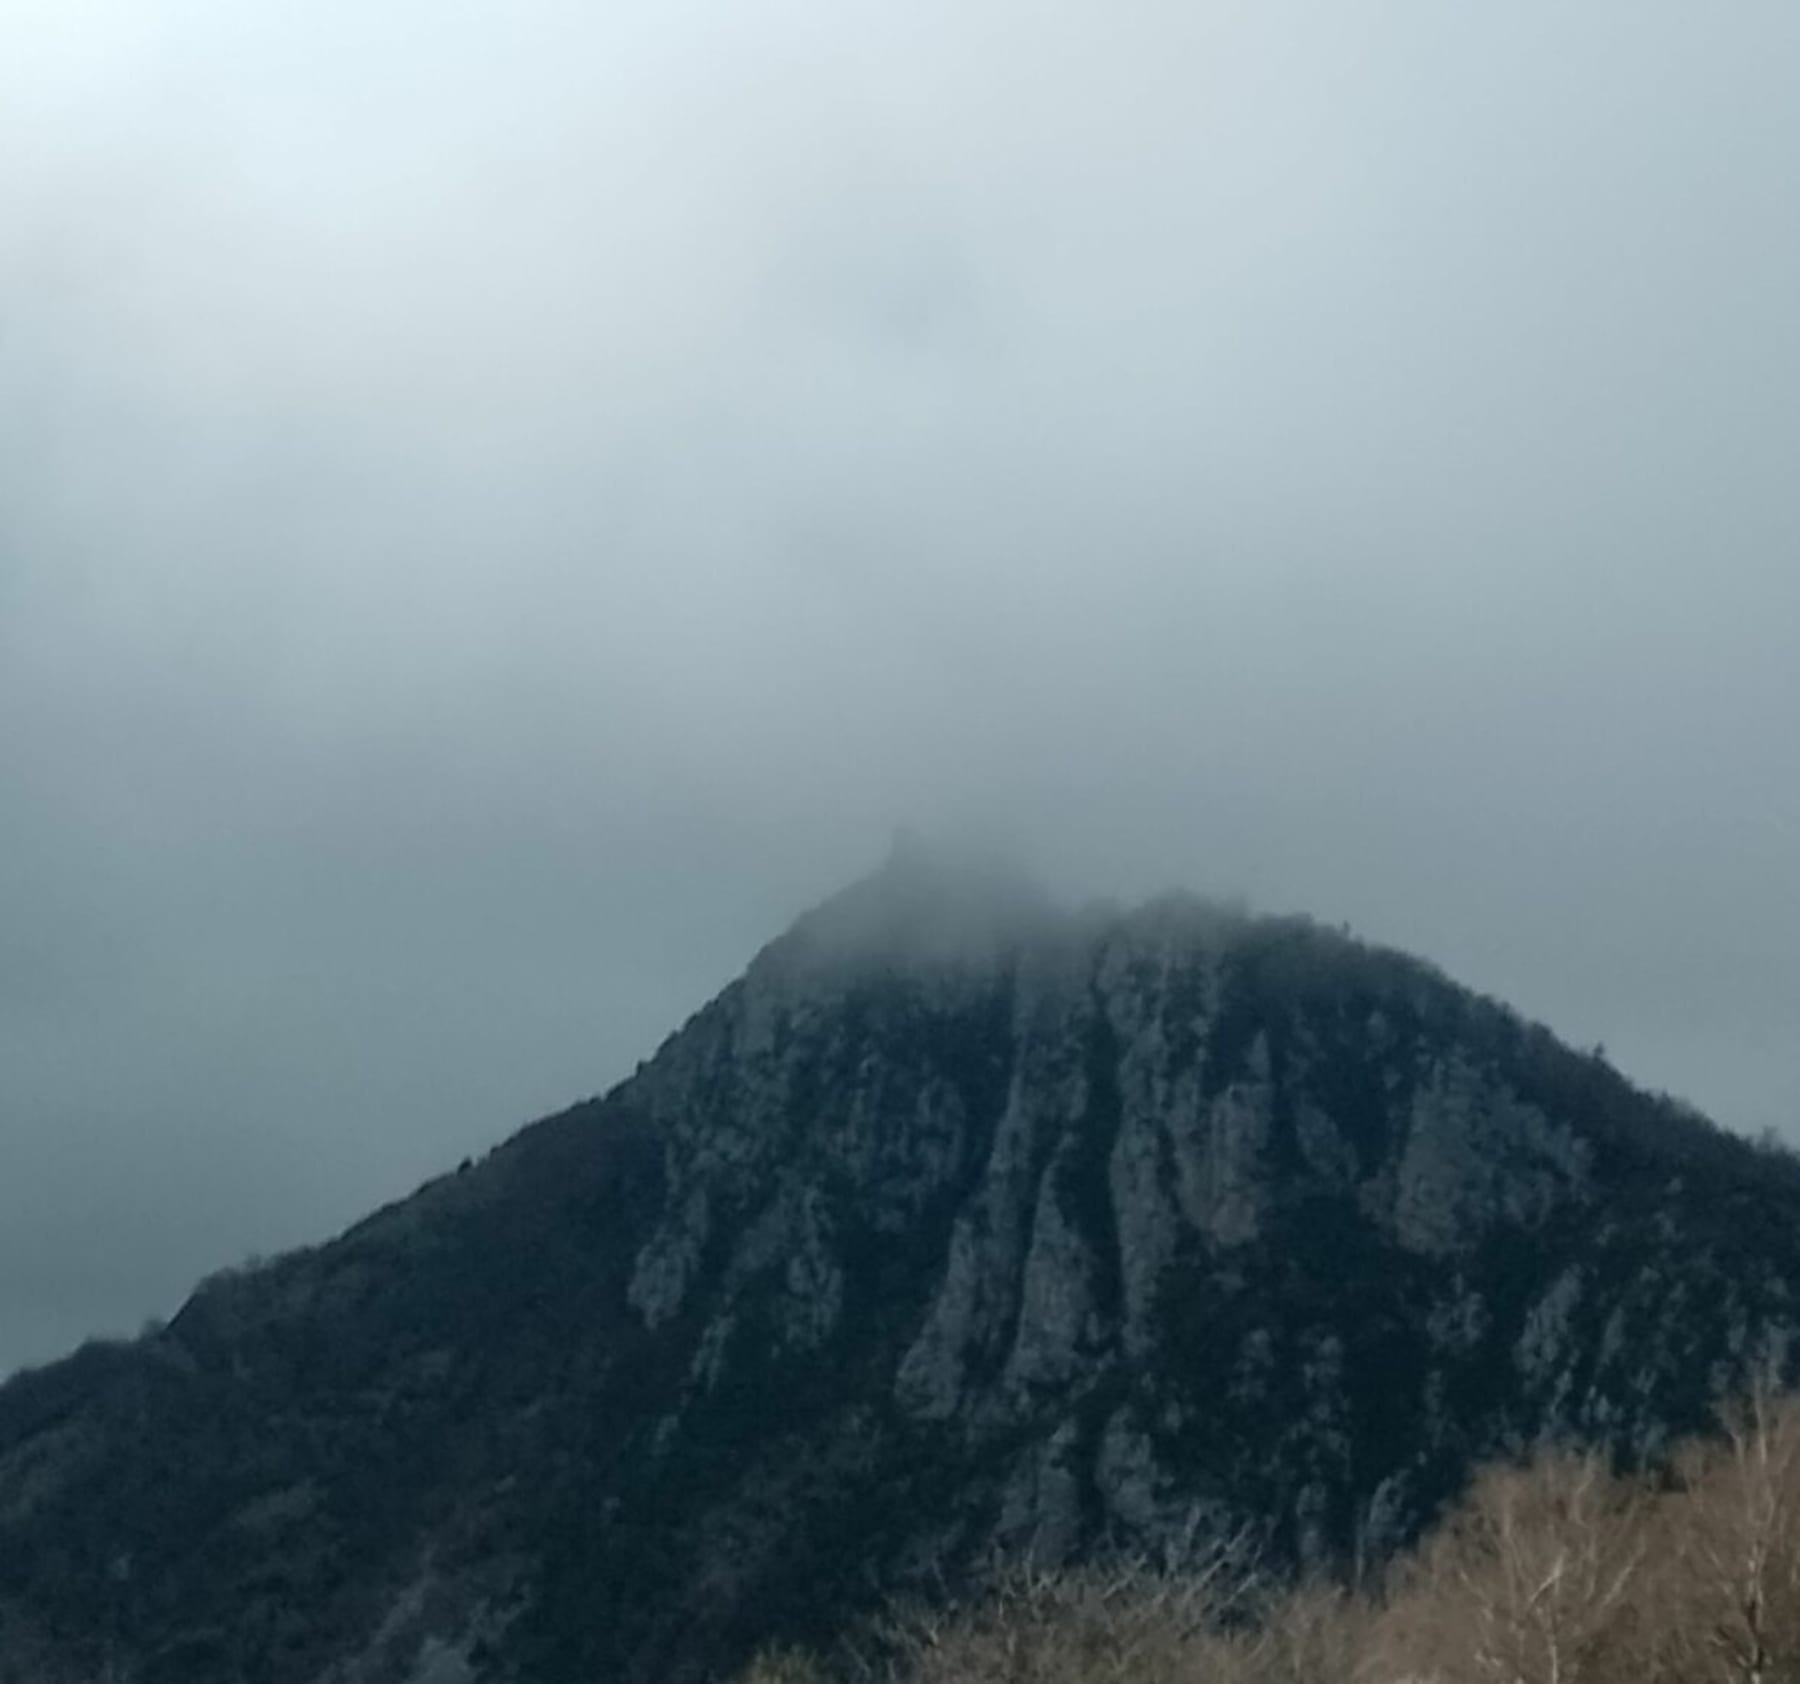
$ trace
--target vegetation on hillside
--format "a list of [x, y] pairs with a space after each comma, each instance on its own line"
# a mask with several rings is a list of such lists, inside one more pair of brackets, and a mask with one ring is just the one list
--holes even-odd
[[1619, 1471], [1595, 1453], [1549, 1448], [1530, 1461], [1481, 1470], [1462, 1500], [1416, 1548], [1363, 1582], [1282, 1583], [1265, 1576], [1241, 1538], [1218, 1542], [1171, 1565], [1139, 1560], [1061, 1570], [1011, 1563], [968, 1602], [899, 1608], [825, 1657], [787, 1648], [762, 1654], [738, 1684], [1628, 1684], [1784, 1684], [1800, 1678], [1800, 1399], [1763, 1384], [1722, 1412], [1716, 1436], [1682, 1443], [1653, 1467]]

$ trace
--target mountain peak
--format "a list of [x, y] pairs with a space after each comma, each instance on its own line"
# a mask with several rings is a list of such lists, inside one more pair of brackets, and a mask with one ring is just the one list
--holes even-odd
[[1063, 914], [1022, 863], [1004, 855], [931, 843], [909, 829], [899, 829], [882, 865], [801, 917], [776, 947], [782, 953], [815, 965], [958, 966], [987, 964], [1033, 935], [1054, 928]]

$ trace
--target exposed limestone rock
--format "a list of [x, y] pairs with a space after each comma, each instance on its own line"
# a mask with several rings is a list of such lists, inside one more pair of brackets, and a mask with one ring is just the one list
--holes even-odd
[[1412, 1099], [1404, 1149], [1394, 1170], [1391, 1221], [1401, 1245], [1436, 1256], [1464, 1248], [1498, 1223], [1535, 1227], [1565, 1198], [1579, 1195], [1587, 1178], [1587, 1154], [1578, 1136], [1567, 1126], [1553, 1126], [1536, 1107], [1522, 1103], [1478, 1073], [1460, 1056], [1439, 1061]]
[[1356, 1185], [1359, 1177], [1359, 1165], [1356, 1153], [1327, 1112], [1313, 1103], [1302, 1101], [1296, 1107], [1294, 1128], [1297, 1145], [1307, 1167], [1324, 1185], [1334, 1190], [1349, 1189]]
[[710, 1231], [710, 1202], [705, 1185], [695, 1185], [675, 1219], [667, 1223], [640, 1251], [628, 1291], [628, 1300], [651, 1330], [670, 1318], [680, 1308]]
[[1005, 1366], [1005, 1384], [1014, 1391], [1067, 1384], [1081, 1372], [1085, 1355], [1100, 1339], [1092, 1282], [1095, 1264], [1090, 1250], [1064, 1214], [1058, 1178], [1066, 1169], [1066, 1156], [1057, 1157], [1039, 1184], [1015, 1326], [1015, 1338]]
[[1081, 1536], [1081, 1479], [1076, 1465], [1080, 1449], [1080, 1434], [1076, 1421], [1064, 1420], [1039, 1444], [1021, 1456], [1006, 1489], [993, 1541], [1003, 1551], [1020, 1554], [1045, 1564], [1058, 1564], [1071, 1558]]
[[1458, 1275], [1453, 1277], [1447, 1291], [1434, 1302], [1427, 1318], [1427, 1331], [1434, 1345], [1448, 1355], [1462, 1357], [1477, 1351], [1491, 1329], [1491, 1316], [1481, 1294]]
[[1162, 1285], [1179, 1246], [1182, 1218], [1170, 1190], [1170, 1143], [1164, 1126], [1167, 1083], [1140, 1059], [1133, 1063], [1130, 1057], [1120, 1067], [1121, 1115], [1118, 1136], [1107, 1164], [1108, 1194], [1113, 1206], [1122, 1302], [1121, 1338], [1127, 1356], [1141, 1360], [1157, 1341], [1156, 1312]]
[[1240, 1245], [1257, 1238], [1269, 1179], [1265, 1157], [1272, 1130], [1271, 1091], [1266, 1080], [1235, 1084], [1213, 1101], [1205, 1116], [1199, 1152], [1182, 1152], [1179, 1142], [1176, 1159], [1186, 1214], [1198, 1230], [1218, 1246]]
[[1530, 1385], [1541, 1386], [1561, 1368], [1569, 1340], [1571, 1318], [1582, 1297], [1582, 1277], [1579, 1267], [1571, 1266], [1554, 1279], [1545, 1293], [1530, 1308], [1515, 1348], [1517, 1365], [1524, 1380]]
[[960, 1216], [952, 1232], [946, 1270], [919, 1335], [901, 1359], [896, 1376], [895, 1393], [903, 1409], [926, 1419], [945, 1419], [954, 1412], [962, 1398], [969, 1353], [991, 1343], [999, 1329], [1003, 1306], [983, 1265], [988, 1248], [973, 1216]]
[[1194, 1497], [1165, 1467], [1134, 1406], [1124, 1404], [1108, 1417], [1095, 1456], [1094, 1481], [1110, 1517], [1129, 1535], [1146, 1538], [1161, 1536], [1174, 1537], [1194, 1507]]

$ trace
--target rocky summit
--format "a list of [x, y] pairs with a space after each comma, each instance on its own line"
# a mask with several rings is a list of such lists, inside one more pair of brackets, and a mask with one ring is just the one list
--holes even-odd
[[615, 1091], [543, 1121], [323, 1246], [207, 1280], [167, 1327], [130, 1343], [96, 1343], [0, 1388], [0, 1681], [279, 1684], [684, 1681], [724, 1674], [762, 1642], [823, 1637], [896, 1591], [947, 1587], [1001, 1551], [1054, 1559], [1249, 1529], [1278, 1562], [1335, 1566], [1378, 1557], [1412, 1535], [1481, 1460], [1566, 1436], [1651, 1454], [1757, 1363], [1785, 1363], [1800, 1308], [1800, 1168], [1738, 1140], [1419, 962], [1297, 919], [1263, 920], [1177, 896], [1130, 910], [1059, 911], [1011, 876], [901, 849], [885, 869], [803, 918]]

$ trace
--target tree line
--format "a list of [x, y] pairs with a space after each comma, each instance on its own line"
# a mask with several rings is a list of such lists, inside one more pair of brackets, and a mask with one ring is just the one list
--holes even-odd
[[1216, 1540], [1173, 1568], [1135, 1560], [1056, 1570], [1019, 1562], [992, 1576], [982, 1593], [959, 1603], [896, 1607], [829, 1656], [775, 1649], [757, 1657], [738, 1684], [1800, 1684], [1800, 1400], [1763, 1379], [1723, 1411], [1716, 1435], [1682, 1443], [1652, 1467], [1621, 1472], [1600, 1452], [1559, 1448], [1478, 1473], [1459, 1504], [1412, 1550], [1361, 1586], [1323, 1581], [1287, 1585], [1262, 1571], [1242, 1539]]

